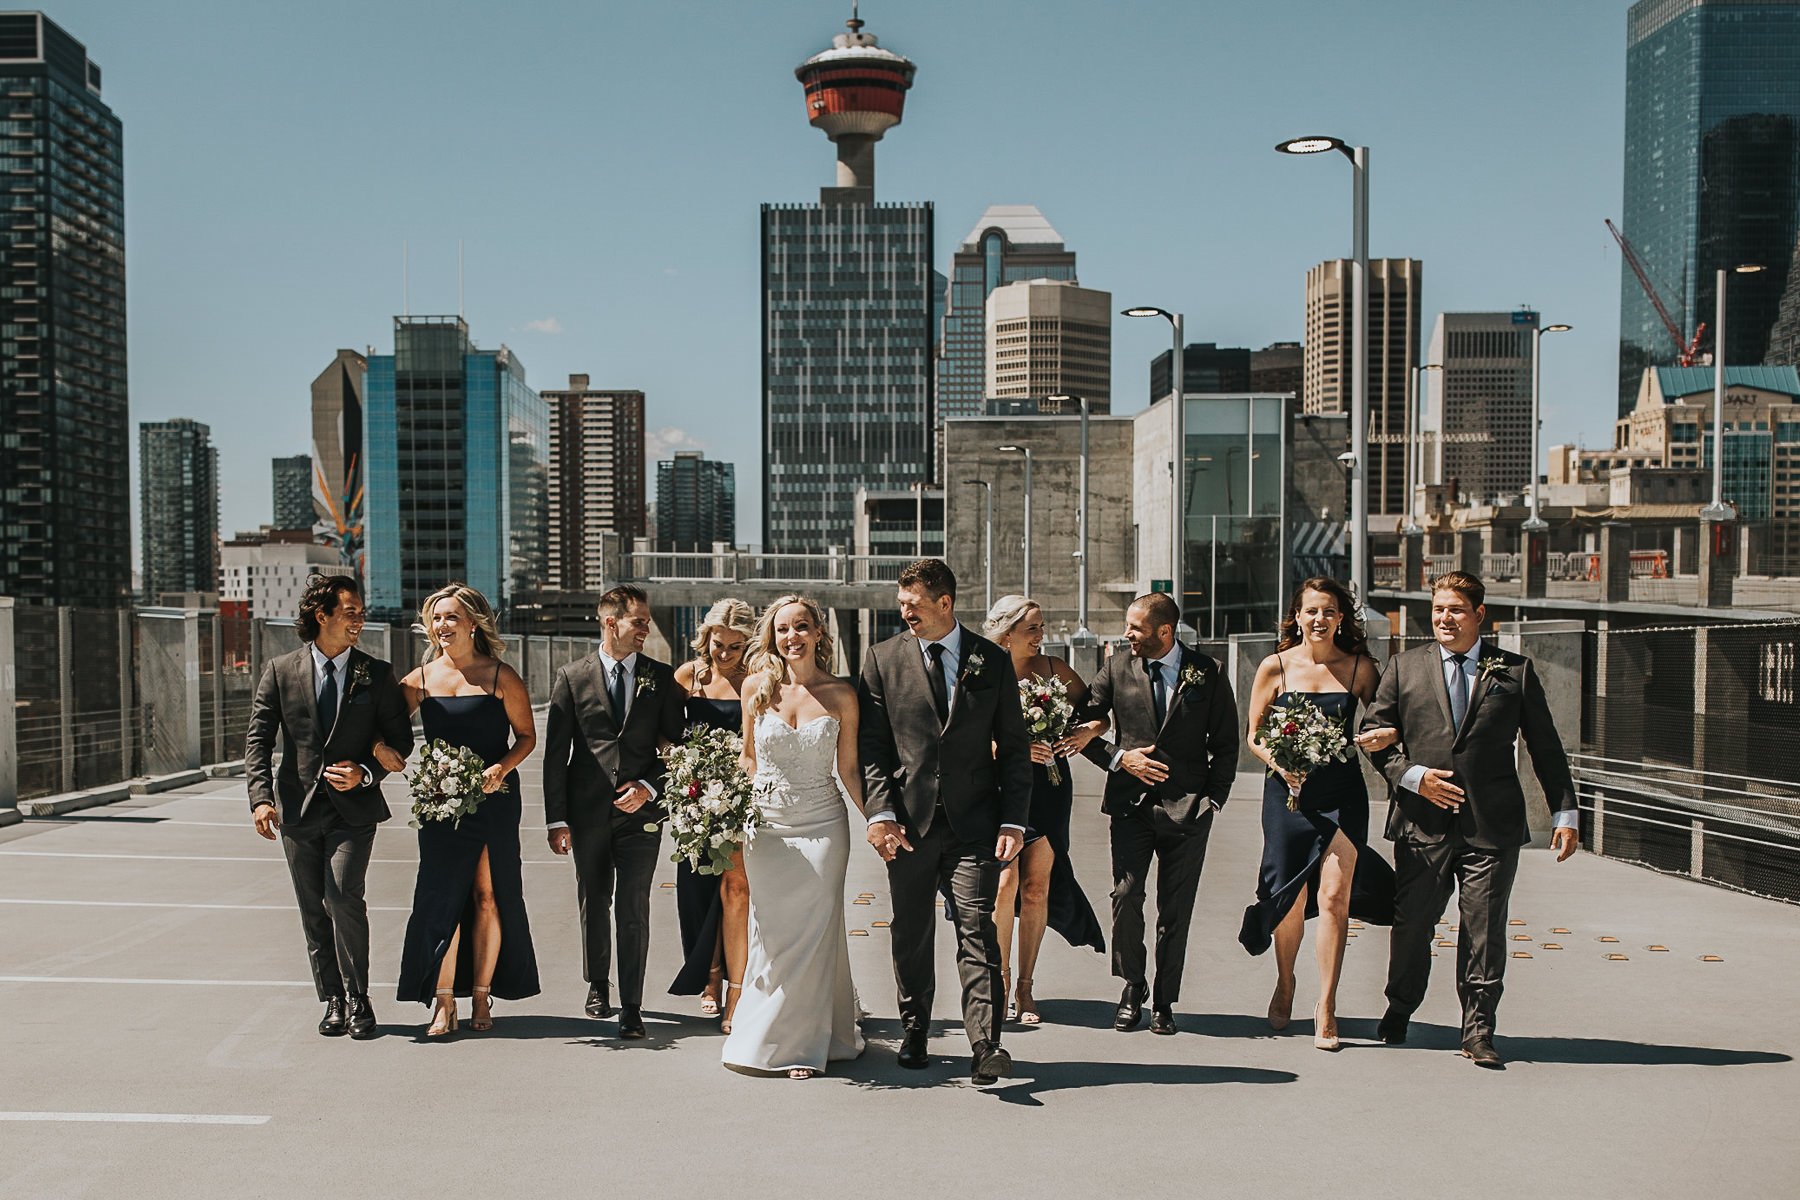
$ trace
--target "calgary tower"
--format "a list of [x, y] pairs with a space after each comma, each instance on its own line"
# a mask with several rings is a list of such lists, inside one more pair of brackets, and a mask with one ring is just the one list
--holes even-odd
[[832, 47], [809, 58], [795, 72], [805, 90], [808, 119], [813, 126], [824, 131], [837, 148], [837, 187], [872, 193], [874, 185], [874, 143], [902, 120], [906, 92], [910, 89], [916, 68], [909, 59], [879, 46], [876, 36], [863, 32], [863, 23], [853, 2], [853, 16], [845, 23], [849, 32], [835, 35]]

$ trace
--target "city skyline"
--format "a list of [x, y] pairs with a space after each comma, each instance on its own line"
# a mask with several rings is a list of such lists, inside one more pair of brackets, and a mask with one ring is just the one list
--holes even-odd
[[[133, 420], [185, 415], [213, 424], [221, 447], [226, 528], [251, 527], [269, 504], [263, 458], [306, 444], [305, 385], [334, 346], [363, 346], [401, 307], [401, 243], [409, 244], [412, 311], [455, 311], [458, 241], [465, 243], [467, 318], [553, 380], [579, 369], [655, 396], [646, 457], [688, 447], [756, 469], [757, 205], [810, 201], [820, 180], [820, 138], [802, 126], [792, 69], [841, 27], [846, 5], [793, 0], [705, 13], [704, 24], [735, 49], [706, 66], [716, 85], [644, 110], [644, 89], [693, 57], [692, 11], [586, 12], [556, 4], [517, 14], [506, 45], [480, 48], [485, 72], [474, 87], [434, 66], [478, 52], [472, 6], [452, 4], [429, 29], [407, 24], [399, 12], [328, 5], [303, 17], [198, 4], [187, 21], [211, 23], [218, 35], [200, 42], [128, 5], [81, 0], [52, 13], [108, 65], [108, 97], [133, 131], [127, 169], [132, 241]], [[1539, 6], [1535, 22], [1473, 6], [1443, 6], [1421, 23], [1410, 6], [1295, 5], [1287, 17], [1147, 3], [1113, 15], [1047, 2], [1022, 23], [1010, 9], [989, 10], [1004, 39], [969, 39], [966, 5], [874, 2], [862, 12], [872, 31], [920, 64], [904, 131], [882, 143], [881, 195], [933, 201], [939, 213], [933, 267], [945, 270], [958, 238], [993, 203], [1037, 204], [1082, 251], [1084, 284], [1186, 312], [1190, 340], [1256, 347], [1300, 336], [1305, 268], [1349, 251], [1349, 178], [1341, 168], [1280, 158], [1269, 149], [1281, 137], [1322, 129], [1373, 146], [1373, 252], [1433, 262], [1423, 313], [1533, 306], [1578, 328], [1545, 364], [1546, 441], [1607, 439], [1616, 384], [1618, 256], [1600, 222], [1620, 209], [1626, 5]], [[449, 189], [426, 183], [422, 164], [483, 140], [504, 148], [508, 170]], [[335, 188], [327, 167], [423, 98], [435, 117], [407, 122], [408, 141], [365, 159], [358, 189]], [[1015, 66], [1076, 59], [1095, 86], [1013, 101], [1005, 81]], [[1114, 393], [1137, 398], [1160, 339], [1144, 328], [1115, 328]], [[1358, 47], [1409, 62], [1415, 74], [1348, 81], [1328, 65]], [[1057, 146], [1038, 159], [990, 155], [972, 125], [1003, 121], [1007, 137]], [[1140, 101], [1121, 111], [1094, 103], [1105, 81], [1130, 81]], [[1558, 114], [1553, 125], [1516, 122], [1508, 113], [1538, 93]], [[1475, 64], [1424, 50], [1478, 40], [1488, 52]], [[208, 358], [212, 389], [197, 397], [187, 373], [196, 354]], [[585, 70], [541, 72], [545, 45]], [[760, 528], [759, 497], [744, 496], [743, 528]], [[355, 11], [358, 37], [345, 43], [335, 16]], [[1288, 37], [1291, 19], [1306, 22], [1315, 38]], [[1172, 134], [1192, 148], [1171, 156]]]

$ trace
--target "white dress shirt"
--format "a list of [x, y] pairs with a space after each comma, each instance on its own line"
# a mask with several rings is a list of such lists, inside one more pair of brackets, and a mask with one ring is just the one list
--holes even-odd
[[[310, 645], [313, 666], [315, 702], [323, 691], [326, 678], [325, 670], [326, 664], [330, 664], [337, 688], [337, 706], [340, 714], [349, 688], [349, 682], [346, 676], [348, 662], [352, 647], [347, 647], [337, 656], [329, 658], [317, 647], [316, 642]], [[362, 767], [363, 787], [373, 784], [373, 776], [367, 767]], [[331, 731], [327, 729], [321, 731], [322, 738], [328, 738]]]
[[[621, 729], [634, 703], [636, 694], [635, 667], [638, 657], [636, 652], [627, 655], [624, 659], [616, 660], [607, 655], [602, 648], [595, 651], [602, 668], [604, 686], [608, 693], [610, 706], [610, 689], [615, 668], [622, 667], [624, 672], [624, 714], [615, 714]], [[655, 800], [659, 793], [647, 780], [634, 780], [635, 784], [648, 792], [651, 800]], [[567, 821], [547, 822], [546, 831], [567, 827]]]
[[[930, 646], [941, 645], [944, 652], [939, 656], [938, 665], [944, 676], [948, 706], [954, 707], [962, 658], [962, 626], [957, 622], [948, 633], [941, 638], [930, 641], [920, 638], [918, 643], [926, 671], [934, 670]], [[867, 817], [868, 824], [897, 820], [894, 810], [886, 809]], [[1001, 828], [1024, 832], [1023, 826], [1002, 823]]]
[[[1479, 664], [1482, 654], [1482, 641], [1478, 638], [1466, 655], [1460, 666], [1464, 694], [1468, 699], [1464, 712], [1465, 719], [1476, 695], [1476, 688], [1480, 682]], [[1401, 786], [1407, 790], [1418, 793], [1427, 771], [1425, 765], [1415, 764], [1402, 775]], [[1453, 674], [1459, 667], [1451, 661], [1454, 652], [1439, 642], [1437, 648], [1446, 689], [1450, 688]], [[1578, 828], [1578, 811], [1559, 811], [1555, 816], [1555, 828]]]

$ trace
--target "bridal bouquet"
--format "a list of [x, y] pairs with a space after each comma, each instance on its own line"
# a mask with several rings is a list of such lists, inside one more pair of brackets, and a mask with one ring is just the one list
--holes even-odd
[[487, 765], [471, 748], [452, 745], [441, 739], [432, 739], [423, 746], [418, 766], [406, 777], [410, 786], [413, 820], [408, 824], [419, 829], [421, 822], [450, 820], [459, 826], [462, 818], [475, 812], [485, 797], [481, 782]]
[[661, 753], [668, 769], [665, 802], [674, 845], [673, 861], [685, 860], [700, 875], [722, 875], [730, 866], [734, 851], [752, 835], [761, 814], [752, 799], [751, 782], [741, 767], [742, 737], [727, 731], [697, 725], [682, 743], [670, 746]]
[[[1075, 711], [1065, 681], [1054, 676], [1044, 681], [1028, 678], [1019, 680], [1020, 698], [1030, 740], [1035, 744], [1052, 745], [1067, 733], [1074, 721]], [[1046, 766], [1050, 784], [1061, 785], [1061, 773], [1055, 758]]]
[[[1279, 770], [1303, 777], [1325, 763], [1347, 761], [1351, 753], [1351, 743], [1343, 724], [1305, 698], [1294, 698], [1284, 705], [1271, 706], [1258, 728], [1258, 737]], [[1290, 811], [1298, 810], [1299, 788], [1290, 787], [1287, 806]]]

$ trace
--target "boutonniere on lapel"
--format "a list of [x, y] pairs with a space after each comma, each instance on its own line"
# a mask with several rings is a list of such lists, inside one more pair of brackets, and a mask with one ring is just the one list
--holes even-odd
[[1189, 664], [1183, 668], [1179, 676], [1177, 686], [1177, 695], [1182, 694], [1199, 687], [1205, 683], [1207, 676], [1206, 670], [1198, 664]]
[[647, 692], [654, 693], [657, 685], [655, 676], [647, 672], [640, 672], [635, 677], [635, 686], [634, 697], [640, 697]]
[[358, 660], [351, 672], [348, 689], [345, 694], [346, 702], [360, 690], [369, 686], [371, 679], [368, 660]]
[[958, 675], [958, 686], [962, 687], [978, 680], [986, 665], [985, 655], [978, 651], [967, 656]]
[[1496, 654], [1485, 656], [1478, 661], [1478, 674], [1482, 680], [1495, 680], [1510, 681], [1509, 667], [1504, 658]]

